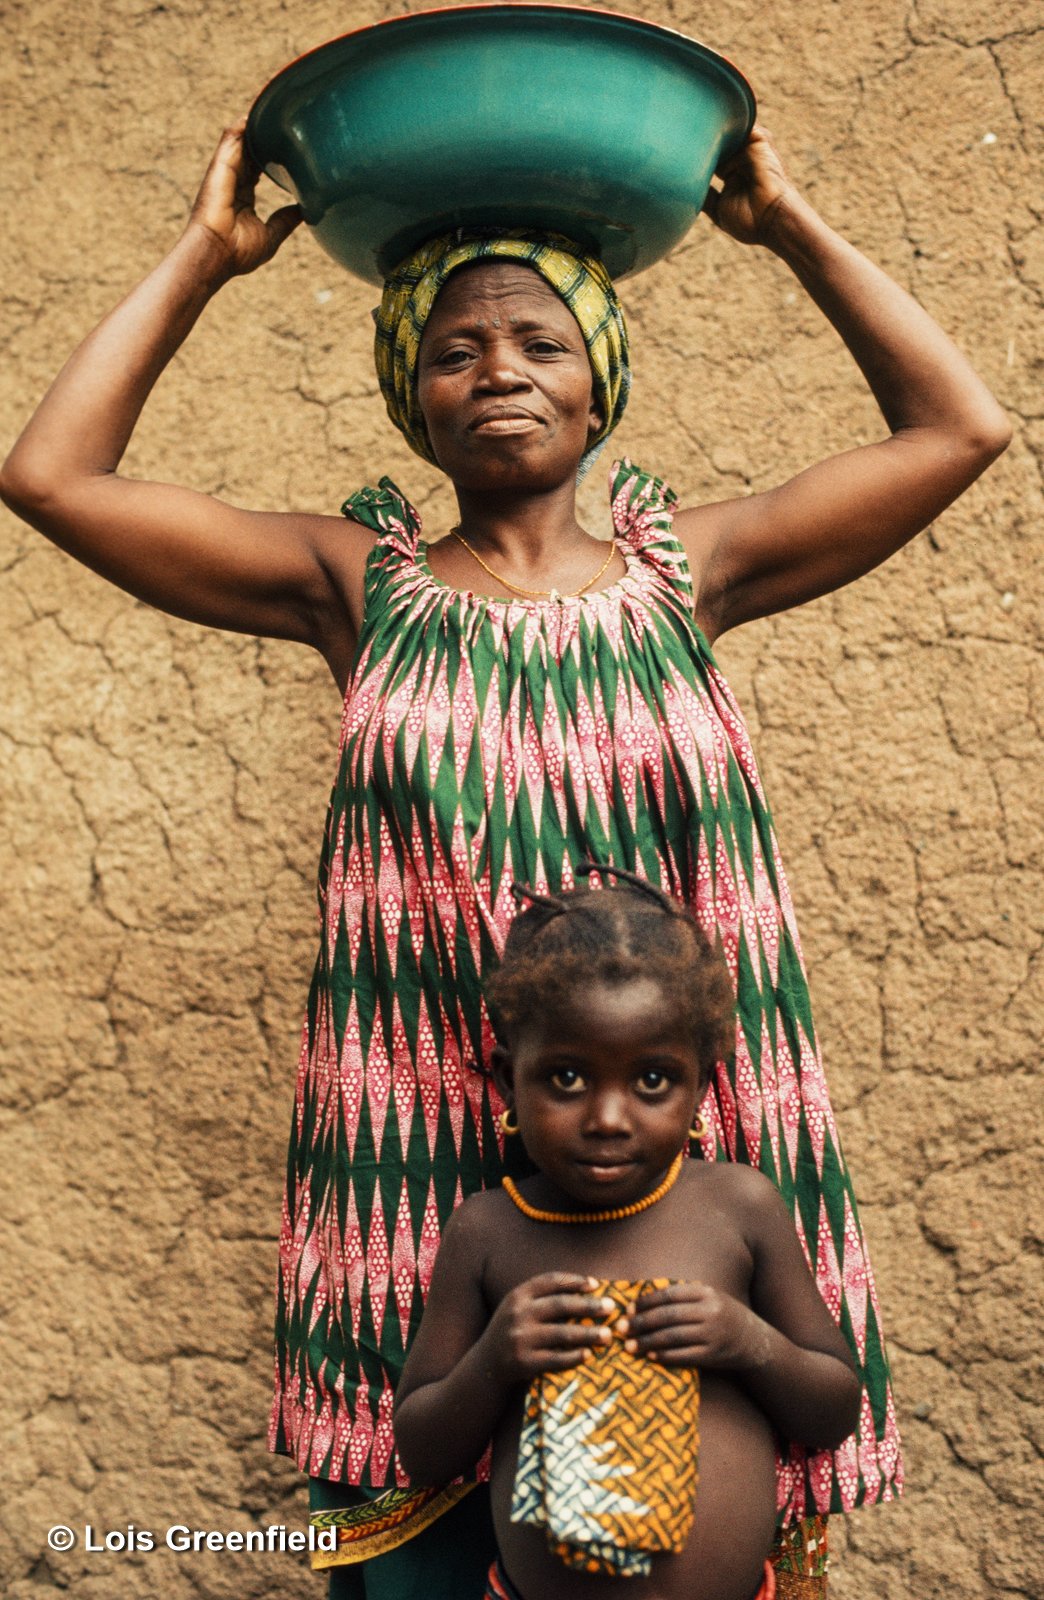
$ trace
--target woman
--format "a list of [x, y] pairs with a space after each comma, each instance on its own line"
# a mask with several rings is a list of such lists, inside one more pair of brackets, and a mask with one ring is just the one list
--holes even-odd
[[[388, 482], [347, 502], [351, 537], [338, 517], [247, 513], [186, 489], [122, 479], [116, 469], [148, 392], [218, 287], [268, 260], [300, 219], [294, 206], [259, 221], [240, 126], [225, 133], [180, 243], [72, 357], [12, 452], [1, 480], [5, 501], [71, 553], [146, 601], [202, 623], [304, 641], [322, 652], [346, 698], [341, 753], [319, 879], [323, 934], [306, 1020], [282, 1237], [274, 1443], [311, 1474], [315, 1506], [349, 1505], [356, 1554], [414, 1535], [361, 1567], [337, 1568], [337, 1595], [465, 1594], [488, 1564], [486, 1509], [477, 1491], [449, 1508], [404, 1494], [371, 1510], [375, 1493], [393, 1481], [390, 1400], [445, 1216], [464, 1194], [500, 1179], [495, 1102], [475, 1067], [489, 1042], [478, 984], [505, 937], [513, 876], [558, 889], [585, 854], [637, 869], [691, 903], [706, 928], [720, 932], [738, 989], [736, 1057], [716, 1083], [714, 1125], [701, 1154], [751, 1161], [770, 1174], [790, 1203], [826, 1297], [849, 1337], [866, 1386], [859, 1434], [835, 1455], [792, 1451], [779, 1467], [786, 1522], [891, 1497], [901, 1473], [874, 1293], [820, 1069], [790, 899], [744, 725], [708, 647], [728, 628], [837, 588], [885, 559], [961, 493], [1007, 445], [1005, 416], [949, 340], [907, 295], [828, 228], [790, 185], [764, 129], [725, 167], [708, 211], [736, 241], [772, 248], [832, 322], [859, 364], [888, 424], [889, 438], [823, 462], [769, 493], [680, 512], [661, 483], [625, 463], [613, 477], [614, 544], [591, 539], [575, 517], [576, 474], [618, 420], [627, 396], [626, 342], [612, 289], [597, 266], [555, 243], [444, 241], [410, 258], [386, 289], [378, 322], [378, 365], [390, 413], [412, 445], [453, 479], [460, 512], [452, 537], [425, 547], [416, 515]], [[780, 1595], [825, 1592], [821, 1572], [795, 1571], [792, 1547], [779, 1553]]]

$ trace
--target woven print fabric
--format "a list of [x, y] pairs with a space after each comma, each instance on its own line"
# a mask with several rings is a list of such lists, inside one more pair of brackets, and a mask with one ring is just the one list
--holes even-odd
[[494, 600], [445, 588], [427, 569], [417, 516], [390, 482], [356, 496], [345, 509], [381, 534], [368, 565], [366, 623], [343, 714], [340, 753], [319, 871], [320, 945], [303, 1030], [281, 1234], [276, 1373], [270, 1442], [310, 1473], [373, 1487], [406, 1482], [392, 1450], [391, 1399], [411, 1331], [417, 1327], [442, 1225], [464, 1195], [499, 1183], [504, 1170], [491, 1085], [468, 1065], [487, 1057], [493, 1039], [481, 998], [482, 974], [497, 957], [513, 915], [512, 878], [555, 892], [572, 885], [572, 864], [589, 856], [637, 871], [690, 905], [708, 934], [720, 933], [737, 991], [736, 1052], [718, 1073], [706, 1106], [712, 1127], [698, 1154], [759, 1166], [782, 1192], [827, 1304], [848, 1339], [865, 1385], [858, 1431], [835, 1452], [789, 1448], [779, 1467], [780, 1520], [892, 1498], [901, 1480], [898, 1439], [872, 1278], [820, 1063], [794, 914], [767, 805], [742, 716], [693, 617], [691, 579], [670, 521], [674, 495], [658, 480], [623, 462], [612, 477], [614, 527], [629, 570], [614, 586], [563, 604]]
[[[669, 1368], [628, 1352], [616, 1330], [609, 1345], [594, 1347], [586, 1360], [566, 1371], [540, 1374], [528, 1389], [510, 1519], [545, 1529], [551, 1550], [569, 1567], [588, 1572], [622, 1576], [648, 1574], [653, 1553], [681, 1553], [694, 1521], [698, 1468], [699, 1379], [695, 1368]], [[612, 1311], [580, 1319], [586, 1325], [612, 1326], [640, 1296], [670, 1283], [664, 1278], [636, 1282], [600, 1281], [592, 1295], [613, 1301]]]

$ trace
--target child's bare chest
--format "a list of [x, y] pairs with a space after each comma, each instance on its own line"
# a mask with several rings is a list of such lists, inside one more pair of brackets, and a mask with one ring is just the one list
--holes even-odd
[[656, 1278], [706, 1283], [747, 1303], [752, 1265], [751, 1255], [740, 1225], [723, 1200], [712, 1171], [688, 1174], [666, 1198], [639, 1215], [603, 1223], [544, 1223], [513, 1215], [486, 1264], [485, 1287], [494, 1306], [516, 1285], [543, 1272], [561, 1271], [605, 1279], [633, 1281]]

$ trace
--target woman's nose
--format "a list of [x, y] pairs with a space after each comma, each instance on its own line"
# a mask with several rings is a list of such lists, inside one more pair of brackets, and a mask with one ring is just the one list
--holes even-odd
[[531, 387], [531, 382], [517, 353], [510, 346], [497, 344], [489, 347], [473, 370], [473, 379], [476, 389], [489, 393], [503, 393]]

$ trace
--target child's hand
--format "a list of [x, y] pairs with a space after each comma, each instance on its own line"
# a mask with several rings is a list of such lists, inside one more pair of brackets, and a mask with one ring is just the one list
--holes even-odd
[[614, 1311], [613, 1301], [592, 1297], [591, 1291], [597, 1280], [565, 1272], [548, 1272], [521, 1283], [504, 1298], [488, 1325], [484, 1339], [488, 1341], [498, 1377], [507, 1384], [527, 1382], [539, 1373], [569, 1369], [584, 1360], [592, 1347], [607, 1344], [613, 1338], [608, 1326], [581, 1326], [576, 1318], [598, 1316]]
[[742, 1302], [707, 1285], [698, 1282], [673, 1284], [643, 1296], [624, 1325], [617, 1324], [617, 1331], [626, 1334], [625, 1348], [668, 1366], [695, 1366], [726, 1369], [743, 1369], [758, 1365], [764, 1358], [763, 1348], [768, 1330], [760, 1318]]

